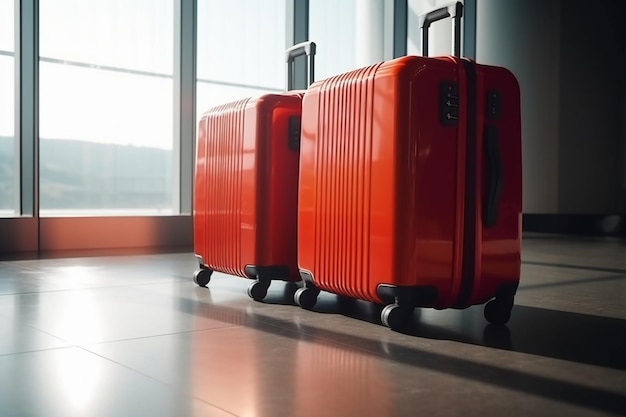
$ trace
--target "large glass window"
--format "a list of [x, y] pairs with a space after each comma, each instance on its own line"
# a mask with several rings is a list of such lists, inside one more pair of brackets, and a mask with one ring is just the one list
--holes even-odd
[[0, 0], [0, 217], [12, 216], [16, 214], [16, 190], [15, 186], [17, 182], [16, 174], [15, 133], [15, 56], [14, 27], [15, 17], [14, 6], [15, 0]]
[[[407, 22], [407, 37], [407, 53], [414, 55], [422, 55], [422, 37], [419, 25], [419, 16], [451, 3], [447, 0], [408, 0], [408, 6], [409, 10]], [[453, 27], [451, 19], [446, 19], [433, 23], [430, 29], [429, 40], [429, 56], [435, 56], [450, 55], [453, 51], [452, 40], [453, 42], [452, 31]]]
[[171, 214], [177, 212], [174, 195], [173, 172], [180, 168], [174, 161], [174, 107], [173, 102], [174, 0], [39, 0], [40, 27], [39, 32], [40, 63], [39, 67], [40, 197], [40, 215], [150, 214]]
[[317, 43], [316, 66], [316, 78], [321, 79], [378, 62], [384, 59], [383, 43], [384, 37], [384, 0], [310, 0], [309, 7], [310, 12], [309, 21], [309, 39]]
[[197, 113], [200, 114], [213, 106], [239, 99], [269, 92], [279, 92], [285, 89], [285, 70], [284, 51], [286, 47], [286, 0], [198, 0], [197, 13]]

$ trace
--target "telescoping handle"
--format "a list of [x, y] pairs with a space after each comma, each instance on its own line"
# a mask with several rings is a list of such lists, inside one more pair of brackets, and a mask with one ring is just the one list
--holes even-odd
[[294, 89], [295, 69], [295, 59], [300, 56], [305, 55], [308, 57], [308, 69], [305, 78], [307, 86], [314, 82], [314, 72], [316, 48], [315, 42], [311, 41], [304, 41], [306, 42], [299, 43], [289, 48], [285, 51], [285, 55], [287, 66], [287, 90], [291, 90]]
[[430, 25], [435, 22], [447, 18], [452, 18], [454, 27], [453, 54], [460, 57], [461, 53], [461, 22], [463, 14], [463, 3], [460, 1], [456, 1], [443, 6], [437, 9], [419, 16], [420, 27], [422, 31], [422, 56], [428, 56], [429, 32]]

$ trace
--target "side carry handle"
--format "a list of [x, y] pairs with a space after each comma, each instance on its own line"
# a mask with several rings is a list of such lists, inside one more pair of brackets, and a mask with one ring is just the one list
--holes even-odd
[[285, 57], [287, 65], [287, 90], [291, 90], [294, 89], [295, 67], [295, 59], [300, 56], [305, 55], [308, 57], [309, 66], [305, 77], [306, 85], [312, 84], [314, 80], [314, 70], [315, 64], [316, 44], [312, 41], [306, 41], [292, 46], [285, 51]]
[[429, 30], [431, 24], [435, 22], [449, 17], [453, 19], [454, 29], [453, 54], [459, 58], [461, 55], [461, 27], [463, 12], [463, 2], [459, 1], [456, 1], [430, 12], [420, 15], [419, 18], [420, 27], [422, 31], [422, 56], [428, 56]]
[[484, 195], [482, 218], [484, 226], [489, 227], [493, 226], [497, 223], [499, 198], [502, 186], [502, 163], [499, 151], [498, 140], [498, 131], [495, 126], [489, 125], [485, 127], [484, 142], [484, 151], [486, 162], [486, 191]]

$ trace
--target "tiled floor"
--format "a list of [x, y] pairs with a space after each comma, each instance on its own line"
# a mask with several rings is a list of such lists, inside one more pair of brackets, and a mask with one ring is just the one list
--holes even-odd
[[247, 280], [215, 274], [208, 289], [198, 287], [190, 280], [197, 263], [191, 254], [8, 261], [0, 263], [0, 415], [4, 417], [31, 416], [43, 417], [100, 416], [120, 417], [249, 416], [569, 416], [626, 415], [626, 242], [617, 240], [529, 236], [524, 239], [522, 281], [511, 320], [506, 329], [487, 326], [480, 306], [461, 311], [417, 310], [409, 334], [394, 332], [379, 324], [380, 307], [361, 302], [346, 302], [324, 293], [313, 312], [291, 305], [293, 287], [277, 281], [263, 304], [250, 300], [246, 294]]

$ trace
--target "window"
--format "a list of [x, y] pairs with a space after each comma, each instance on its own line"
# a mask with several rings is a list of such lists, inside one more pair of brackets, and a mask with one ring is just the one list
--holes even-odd
[[309, 39], [317, 43], [316, 66], [316, 78], [321, 79], [378, 62], [384, 60], [384, 32], [385, 0], [371, 0], [367, 1], [359, 0], [310, 0], [309, 33]]
[[15, 19], [14, 0], [0, 0], [0, 217], [10, 217], [15, 215], [17, 206], [16, 198], [17, 194], [16, 187], [17, 179], [16, 172], [17, 162], [15, 151], [16, 147], [15, 135], [15, 60], [14, 23]]
[[[418, 55], [422, 55], [422, 37], [419, 25], [419, 16], [451, 3], [446, 0], [408, 0], [408, 6], [409, 10], [407, 23], [408, 27], [408, 35], [407, 50], [408, 54]], [[452, 34], [453, 25], [450, 19], [446, 19], [435, 23], [430, 27], [429, 44], [429, 56], [435, 56], [450, 55], [453, 51], [452, 43], [453, 39]]]
[[179, 169], [174, 157], [174, 107], [173, 103], [174, 33], [174, 0], [39, 0], [39, 53], [40, 211], [41, 216], [66, 215], [127, 214], [171, 214], [176, 212], [174, 193], [178, 188], [173, 172]]
[[214, 106], [243, 98], [259, 95], [270, 92], [280, 92], [285, 90], [285, 66], [284, 51], [286, 47], [286, 0], [198, 0], [197, 39], [197, 111], [198, 115]]

